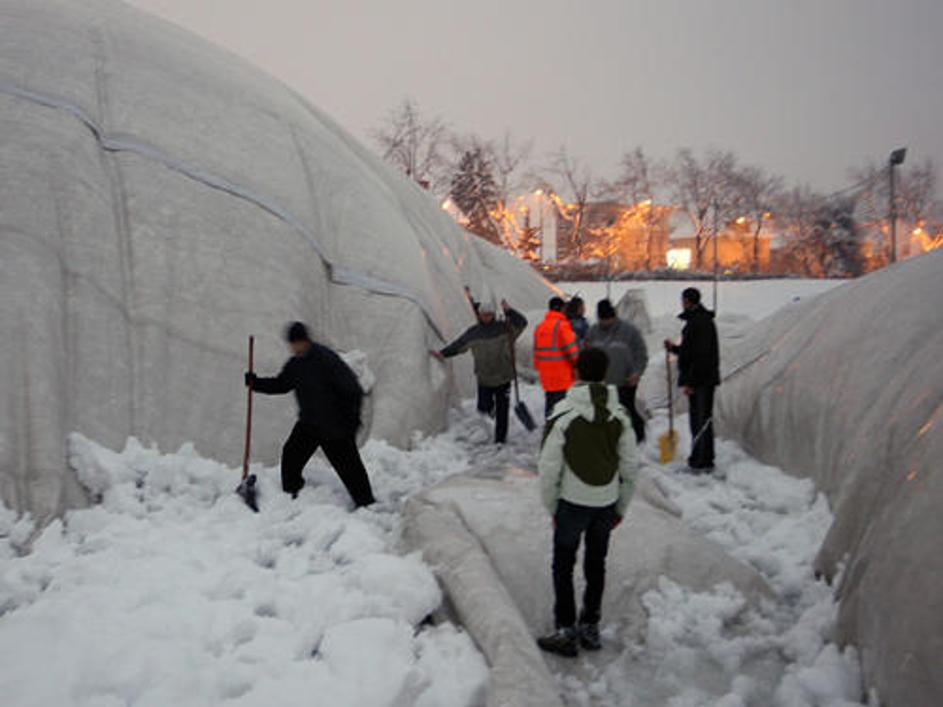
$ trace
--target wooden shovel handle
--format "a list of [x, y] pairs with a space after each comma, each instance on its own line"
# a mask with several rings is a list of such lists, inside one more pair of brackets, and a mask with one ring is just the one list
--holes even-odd
[[667, 387], [668, 398], [669, 420], [669, 434], [673, 436], [674, 431], [673, 422], [673, 397], [672, 378], [671, 367], [670, 352], [666, 350], [666, 365]]
[[[248, 475], [251, 447], [252, 406], [252, 395], [253, 389], [251, 379], [247, 391], [247, 411], [245, 440], [242, 479], [245, 480]], [[248, 364], [248, 372], [253, 373], [254, 343], [254, 336], [249, 336]]]

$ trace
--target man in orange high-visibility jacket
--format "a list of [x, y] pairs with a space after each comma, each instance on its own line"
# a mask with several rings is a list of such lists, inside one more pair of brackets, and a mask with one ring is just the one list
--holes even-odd
[[545, 392], [545, 416], [549, 418], [555, 404], [564, 398], [574, 381], [574, 368], [579, 352], [578, 342], [569, 321], [563, 312], [565, 303], [560, 297], [553, 297], [549, 302], [547, 315], [534, 331], [534, 364], [539, 374], [542, 387]]

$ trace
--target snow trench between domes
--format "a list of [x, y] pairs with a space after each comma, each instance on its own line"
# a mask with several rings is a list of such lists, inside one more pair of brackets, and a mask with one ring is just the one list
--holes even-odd
[[64, 98], [27, 89], [8, 82], [0, 81], [0, 94], [28, 101], [38, 105], [67, 112], [87, 126], [102, 149], [109, 152], [129, 152], [153, 161], [213, 189], [221, 191], [253, 204], [271, 214], [299, 233], [327, 267], [329, 280], [334, 284], [358, 287], [375, 294], [402, 298], [418, 306], [436, 335], [444, 341], [446, 337], [421, 296], [406, 287], [332, 262], [312, 232], [297, 216], [274, 200], [228, 180], [181, 161], [132, 136], [119, 134], [110, 135], [81, 107]]

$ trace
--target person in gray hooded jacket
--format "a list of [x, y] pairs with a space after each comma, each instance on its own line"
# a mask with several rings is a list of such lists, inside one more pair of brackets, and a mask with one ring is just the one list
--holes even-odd
[[629, 413], [637, 442], [642, 443], [645, 438], [645, 421], [638, 412], [636, 406], [636, 398], [637, 388], [647, 366], [648, 358], [647, 346], [639, 329], [631, 323], [618, 318], [614, 308], [608, 298], [599, 302], [597, 306], [597, 316], [598, 322], [591, 327], [586, 338], [586, 346], [602, 349], [608, 355], [609, 365], [606, 382], [617, 387], [620, 402]]
[[495, 443], [502, 444], [506, 441], [510, 402], [510, 386], [514, 373], [511, 347], [527, 327], [527, 319], [508, 304], [506, 300], [500, 300], [505, 319], [496, 319], [492, 301], [486, 299], [479, 304], [477, 311], [478, 323], [468, 329], [457, 339], [444, 348], [430, 353], [441, 361], [471, 350], [474, 362], [474, 370], [478, 385], [478, 411], [495, 417]]

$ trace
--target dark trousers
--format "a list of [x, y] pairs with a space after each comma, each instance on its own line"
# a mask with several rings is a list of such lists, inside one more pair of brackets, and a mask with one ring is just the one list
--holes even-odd
[[638, 412], [636, 408], [636, 398], [637, 386], [626, 386], [618, 386], [618, 395], [620, 403], [628, 412], [630, 416], [631, 422], [637, 443], [641, 443], [645, 438], [645, 421]]
[[302, 474], [304, 467], [319, 447], [323, 449], [328, 460], [337, 473], [353, 500], [356, 506], [367, 506], [375, 501], [368, 475], [360, 457], [354, 434], [348, 437], [333, 439], [322, 439], [316, 429], [299, 421], [294, 427], [283, 448], [281, 464], [282, 484], [285, 493], [297, 494], [305, 484]]
[[694, 386], [692, 394], [688, 396], [689, 406], [689, 420], [693, 446], [688, 460], [688, 464], [691, 468], [702, 469], [714, 466], [714, 443], [713, 430], [712, 417], [715, 386]]
[[576, 622], [576, 612], [573, 581], [573, 572], [581, 537], [585, 535], [584, 562], [583, 568], [586, 584], [580, 618], [581, 623], [597, 624], [600, 619], [600, 611], [605, 581], [605, 564], [610, 535], [617, 518], [615, 504], [599, 508], [587, 507], [560, 500], [556, 511], [553, 550], [553, 576], [555, 596], [555, 621], [557, 628], [573, 627]]
[[492, 387], [479, 384], [478, 389], [478, 401], [477, 408], [479, 412], [489, 414], [495, 418], [495, 443], [505, 443], [507, 436], [509, 412], [510, 390], [510, 382], [502, 385]]
[[555, 405], [566, 397], [566, 390], [559, 391], [545, 391], [545, 418], [549, 418], [553, 411]]

